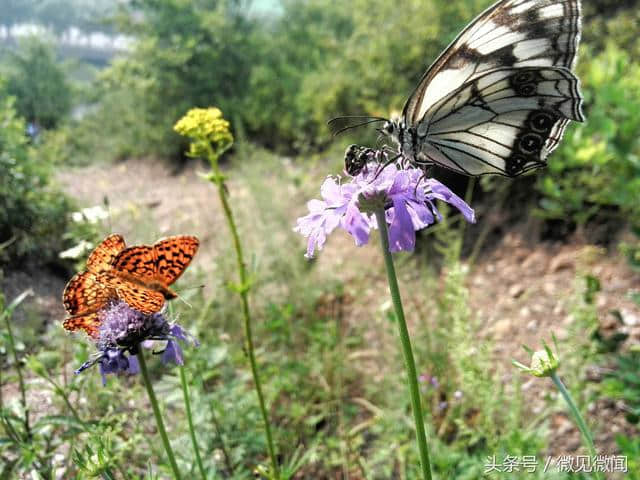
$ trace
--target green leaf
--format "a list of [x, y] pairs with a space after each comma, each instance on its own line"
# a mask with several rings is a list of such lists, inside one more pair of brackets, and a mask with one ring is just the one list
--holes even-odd
[[88, 426], [84, 423], [79, 421], [73, 417], [61, 415], [53, 415], [51, 416], [46, 416], [39, 419], [33, 426], [33, 430], [36, 431], [43, 429], [48, 426], [61, 426], [80, 431], [86, 431]]

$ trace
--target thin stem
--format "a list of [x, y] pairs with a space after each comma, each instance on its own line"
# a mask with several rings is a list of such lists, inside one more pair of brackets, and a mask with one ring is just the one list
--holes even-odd
[[165, 429], [160, 410], [153, 388], [146, 364], [145, 356], [140, 347], [137, 356], [139, 362], [141, 374], [143, 378], [144, 382], [154, 414], [159, 432], [175, 478], [177, 480], [181, 480], [181, 476]]
[[4, 402], [2, 390], [3, 386], [3, 383], [2, 370], [0, 367], [0, 411], [3, 411], [4, 409]]
[[102, 471], [101, 476], [102, 476], [104, 480], [115, 480], [115, 476], [114, 475], [108, 467]]
[[21, 405], [22, 403], [24, 417], [23, 421], [25, 430], [26, 438], [31, 439], [31, 434], [29, 418], [29, 411], [26, 398], [26, 388], [22, 372], [15, 345], [13, 333], [11, 327], [10, 316], [7, 312], [3, 312], [2, 315], [5, 321], [8, 334], [9, 343], [18, 377], [21, 396]]
[[68, 395], [66, 393], [63, 388], [58, 385], [54, 381], [50, 380], [50, 382], [53, 386], [55, 391], [63, 400], [69, 410], [75, 419], [75, 420], [84, 425], [85, 423], [80, 417], [77, 411], [73, 406], [69, 399]]
[[184, 399], [190, 434], [194, 450], [199, 471], [203, 480], [206, 480], [206, 474], [202, 463], [194, 427], [193, 422], [191, 409], [189, 392], [187, 384], [186, 375], [184, 367], [179, 365], [180, 376]]
[[[573, 417], [584, 438], [587, 448], [592, 459], [596, 457], [597, 455], [592, 435], [572, 398], [565, 386], [554, 371], [551, 375], [552, 380], [560, 392], [566, 402]], [[597, 479], [603, 479], [599, 472], [594, 472]]]
[[234, 470], [233, 463], [223, 438], [220, 423], [217, 418], [213, 404], [212, 403], [210, 407], [210, 411], [212, 418], [213, 423], [223, 455], [228, 474], [232, 477], [234, 476]]
[[381, 246], [386, 268], [390, 292], [394, 306], [407, 373], [407, 381], [409, 389], [416, 430], [416, 434], [423, 476], [424, 480], [432, 480], [430, 462], [425, 430], [416, 370], [409, 334], [405, 318], [392, 256], [389, 248], [388, 233], [384, 209], [377, 209], [376, 217], [380, 232]]
[[248, 298], [250, 287], [246, 265], [244, 259], [242, 247], [232, 211], [228, 202], [223, 176], [218, 167], [217, 158], [209, 144], [209, 158], [213, 171], [212, 179], [217, 186], [220, 200], [231, 233], [236, 254], [237, 265], [240, 283], [238, 288], [241, 299], [247, 350], [256, 391], [263, 420], [268, 450], [274, 477], [279, 479], [279, 470], [272, 438], [271, 429], [262, 389], [255, 357], [252, 333], [252, 325]]

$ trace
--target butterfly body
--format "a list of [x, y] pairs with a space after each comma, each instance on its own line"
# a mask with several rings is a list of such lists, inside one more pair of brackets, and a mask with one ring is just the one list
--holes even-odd
[[545, 166], [547, 157], [557, 146], [569, 121], [584, 121], [578, 80], [571, 70], [574, 64], [580, 35], [580, 0], [500, 0], [470, 23], [428, 69], [406, 102], [401, 117], [386, 121], [380, 132], [390, 140], [393, 157], [417, 167], [436, 165], [470, 176], [497, 174], [514, 177], [532, 169]]
[[145, 280], [125, 272], [115, 271], [101, 278], [101, 281], [106, 285], [112, 285], [117, 286], [123, 283], [127, 283], [159, 293], [167, 300], [177, 298], [178, 295], [166, 285], [162, 282], [158, 280]]

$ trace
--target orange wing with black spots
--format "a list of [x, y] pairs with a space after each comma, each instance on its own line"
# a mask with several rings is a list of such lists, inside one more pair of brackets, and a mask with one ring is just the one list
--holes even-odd
[[100, 315], [96, 312], [66, 318], [63, 323], [63, 327], [67, 330], [71, 331], [84, 330], [91, 338], [97, 339], [101, 322]]
[[155, 285], [151, 283], [147, 285], [141, 279], [125, 273], [115, 270], [104, 275], [105, 282], [115, 291], [118, 298], [126, 302], [129, 306], [138, 311], [148, 315], [159, 311], [164, 304], [165, 296], [162, 292], [155, 289]]
[[116, 274], [121, 274], [124, 276], [131, 276], [142, 282], [151, 282], [155, 277], [155, 256], [153, 246], [141, 245], [139, 246], [131, 246], [121, 251], [116, 257], [113, 262], [113, 269]]
[[125, 249], [125, 242], [122, 236], [118, 234], [112, 234], [105, 238], [94, 250], [90, 255], [87, 261], [87, 270], [96, 273], [102, 273], [110, 270], [113, 261], [120, 252]]
[[190, 263], [197, 251], [200, 241], [194, 236], [174, 236], [159, 240], [153, 246], [143, 245], [129, 247], [119, 252], [112, 262], [110, 273], [106, 275], [107, 283], [115, 289], [119, 298], [125, 301], [133, 308], [147, 314], [155, 313], [161, 309], [165, 299], [171, 299], [178, 296], [168, 287], [179, 278]]
[[67, 311], [71, 316], [64, 320], [63, 327], [71, 331], [83, 330], [92, 337], [97, 338], [100, 324], [99, 311], [105, 308], [108, 303], [117, 299], [116, 291], [106, 284], [104, 274], [111, 269], [111, 265], [116, 256], [126, 247], [123, 237], [117, 233], [107, 236], [93, 251], [87, 261], [87, 271], [75, 275], [67, 284], [63, 293], [63, 303]]
[[117, 298], [115, 290], [105, 285], [104, 280], [98, 275], [91, 272], [83, 272], [75, 275], [68, 283], [63, 293], [63, 303], [66, 310], [71, 316], [64, 321], [63, 325], [65, 329], [73, 331], [81, 329], [93, 337], [97, 336], [99, 324], [98, 312], [106, 306], [110, 302]]
[[157, 280], [168, 286], [175, 282], [182, 274], [186, 269], [197, 252], [199, 245], [199, 239], [193, 236], [175, 236], [162, 239], [154, 244], [155, 262], [155, 274]]

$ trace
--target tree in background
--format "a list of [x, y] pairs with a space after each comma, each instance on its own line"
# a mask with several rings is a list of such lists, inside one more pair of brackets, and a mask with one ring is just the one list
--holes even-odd
[[7, 72], [7, 92], [16, 98], [16, 108], [19, 114], [28, 121], [45, 128], [54, 128], [69, 112], [71, 105], [71, 90], [62, 67], [56, 60], [55, 55], [51, 47], [36, 39], [30, 39], [21, 45], [17, 51], [9, 53]]
[[252, 33], [255, 23], [245, 15], [246, 10], [240, 1], [137, 0], [122, 5], [118, 16], [120, 32], [135, 37], [136, 42], [132, 52], [124, 58], [116, 60], [101, 77], [96, 100], [101, 107], [92, 121], [107, 120], [107, 125], [102, 124], [103, 131], [113, 131], [114, 137], [123, 134], [127, 137], [120, 142], [124, 150], [117, 155], [139, 154], [151, 152], [172, 155], [180, 153], [183, 143], [172, 130], [173, 125], [185, 110], [193, 106], [219, 105], [223, 111], [240, 112], [242, 98], [249, 94], [248, 88], [251, 67], [257, 60], [258, 51], [254, 48]]

